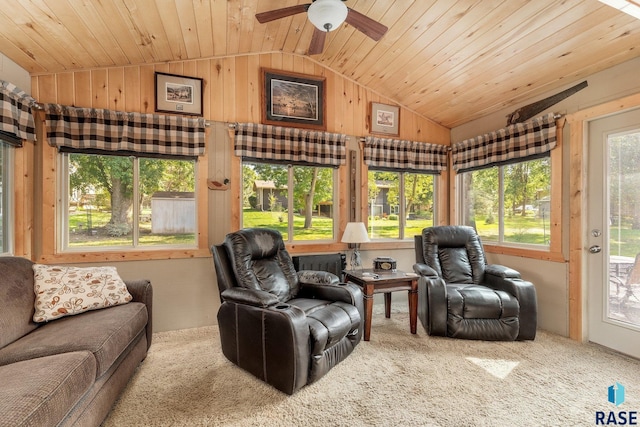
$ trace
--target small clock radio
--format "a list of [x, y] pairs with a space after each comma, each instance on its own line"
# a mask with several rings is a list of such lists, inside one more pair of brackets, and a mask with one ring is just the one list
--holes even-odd
[[396, 262], [393, 258], [389, 257], [376, 257], [373, 261], [374, 268], [374, 272], [381, 273], [389, 272], [393, 272], [397, 271]]

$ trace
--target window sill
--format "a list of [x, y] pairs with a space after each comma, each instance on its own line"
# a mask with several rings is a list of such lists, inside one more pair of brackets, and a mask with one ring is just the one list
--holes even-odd
[[553, 252], [546, 250], [540, 250], [511, 247], [483, 243], [483, 246], [486, 253], [490, 253], [501, 254], [526, 258], [544, 260], [555, 262], [566, 262], [561, 252]]
[[198, 249], [166, 250], [139, 250], [99, 252], [85, 252], [79, 253], [69, 252], [38, 256], [37, 262], [46, 263], [94, 263], [124, 261], [135, 261], [158, 260], [173, 259], [200, 258], [211, 257], [210, 249]]
[[[345, 252], [350, 249], [347, 244], [339, 242], [335, 242], [330, 244], [310, 244], [306, 243], [302, 244], [286, 244], [287, 251], [292, 255], [296, 255], [316, 253], [341, 252]], [[360, 245], [360, 250], [382, 250], [405, 249], [414, 249], [414, 240], [398, 240], [396, 241], [385, 241], [364, 243]]]

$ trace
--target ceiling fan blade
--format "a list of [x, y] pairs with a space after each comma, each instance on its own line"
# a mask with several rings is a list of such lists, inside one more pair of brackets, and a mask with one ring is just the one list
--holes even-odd
[[348, 7], [348, 13], [346, 18], [346, 22], [377, 42], [387, 31], [389, 29], [384, 25]]
[[313, 33], [308, 52], [308, 55], [312, 55], [319, 54], [323, 52], [326, 38], [327, 32], [321, 30], [317, 28], [314, 28], [314, 33]]
[[261, 23], [265, 23], [290, 16], [307, 11], [310, 5], [311, 4], [301, 4], [303, 5], [298, 5], [264, 12], [258, 13], [255, 16], [257, 20]]

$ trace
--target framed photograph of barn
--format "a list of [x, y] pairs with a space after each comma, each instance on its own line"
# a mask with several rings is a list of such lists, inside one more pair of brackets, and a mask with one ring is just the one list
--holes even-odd
[[160, 112], [181, 114], [199, 116], [203, 116], [203, 79], [159, 72], [155, 72], [155, 111]]
[[400, 111], [399, 107], [375, 102], [371, 102], [370, 125], [370, 133], [379, 134], [390, 136], [399, 136], [399, 115]]
[[263, 87], [262, 100], [262, 122], [265, 124], [322, 130], [326, 130], [326, 101], [325, 78], [262, 68]]

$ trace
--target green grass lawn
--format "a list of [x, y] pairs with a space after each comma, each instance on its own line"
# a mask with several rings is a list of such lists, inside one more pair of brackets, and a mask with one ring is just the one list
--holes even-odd
[[[69, 247], [101, 247], [132, 246], [133, 239], [131, 233], [121, 236], [116, 237], [108, 235], [105, 228], [111, 217], [110, 213], [97, 210], [86, 211], [81, 209], [69, 214]], [[151, 234], [151, 221], [139, 223], [139, 246], [145, 246], [195, 244], [195, 233], [173, 234]], [[90, 227], [96, 232], [90, 233], [88, 229]], [[151, 212], [149, 211], [142, 214], [150, 216]]]
[[[110, 219], [110, 213], [93, 210], [89, 219], [87, 211], [80, 209], [69, 215], [70, 247], [87, 247], [132, 246], [132, 234], [119, 237], [108, 236], [104, 228]], [[514, 216], [505, 218], [505, 236], [506, 242], [548, 245], [549, 233], [548, 224], [543, 224], [541, 218]], [[633, 257], [640, 252], [640, 230], [634, 230], [626, 223], [619, 228], [613, 226], [610, 231], [610, 254]], [[312, 228], [304, 229], [304, 216], [294, 215], [294, 226], [295, 240], [333, 240], [333, 218], [313, 216]], [[245, 209], [243, 216], [244, 227], [265, 227], [279, 230], [286, 240], [288, 236], [287, 217], [286, 213], [274, 213]], [[168, 245], [191, 244], [195, 242], [195, 234], [173, 234], [167, 235], [151, 234], [151, 222], [140, 222], [139, 245]], [[398, 219], [374, 219], [370, 221], [374, 238], [398, 238]], [[485, 242], [497, 241], [498, 233], [498, 224], [485, 224], [484, 218], [479, 218], [476, 222], [478, 233]], [[432, 220], [422, 219], [413, 219], [406, 222], [405, 238], [410, 239], [415, 235], [420, 234], [422, 229], [433, 224]], [[88, 233], [87, 229], [89, 222], [96, 231], [95, 235]], [[144, 212], [146, 216], [151, 212]]]
[[[333, 220], [330, 218], [314, 216], [312, 222], [312, 228], [308, 229], [304, 229], [304, 217], [300, 215], [294, 215], [294, 227], [295, 240], [332, 240]], [[243, 215], [243, 227], [247, 228], [252, 227], [262, 227], [280, 230], [286, 240], [287, 239], [288, 231], [286, 213], [277, 213], [257, 211], [252, 209], [245, 209]], [[376, 219], [371, 222], [375, 238], [398, 238], [398, 220], [380, 219]], [[415, 220], [407, 220], [407, 225], [405, 234], [408, 238], [412, 238], [415, 234], [419, 234], [423, 228], [432, 225], [432, 220], [417, 219]], [[285, 220], [280, 223], [280, 216]]]
[[[549, 245], [550, 232], [548, 221], [544, 222], [539, 218], [534, 217], [533, 215], [523, 217], [518, 215], [516, 216], [506, 217], [504, 221], [505, 227], [505, 241], [511, 243], [518, 243], [544, 245]], [[476, 220], [476, 228], [479, 235], [486, 242], [497, 242], [499, 238], [499, 229], [497, 223], [487, 224], [483, 217]]]

